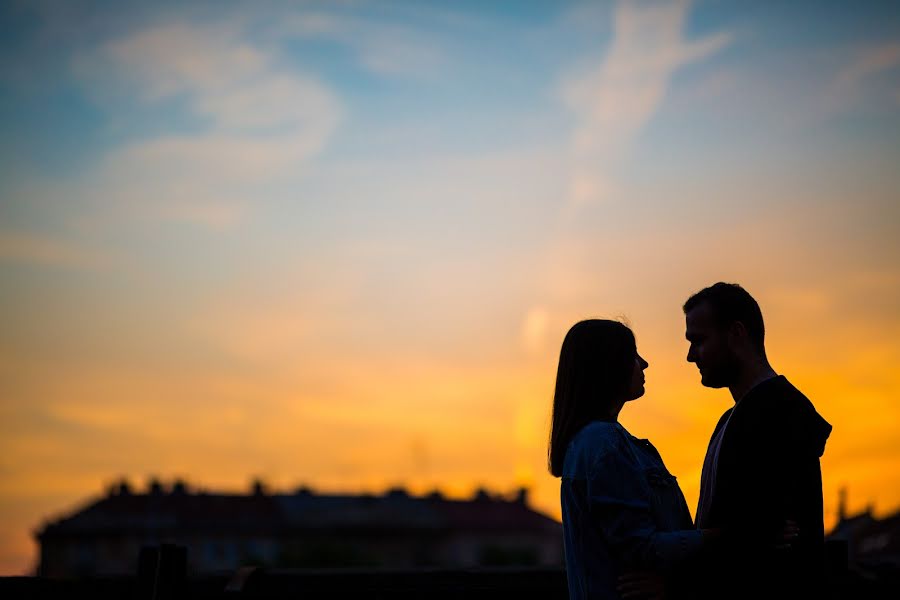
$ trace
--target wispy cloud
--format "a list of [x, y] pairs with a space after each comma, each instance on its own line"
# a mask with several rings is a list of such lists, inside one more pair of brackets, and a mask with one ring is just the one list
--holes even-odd
[[213, 228], [234, 225], [251, 203], [249, 187], [294, 170], [323, 148], [340, 122], [340, 103], [333, 92], [313, 77], [284, 67], [273, 49], [262, 49], [247, 41], [237, 25], [204, 25], [172, 24], [146, 29], [106, 44], [77, 58], [75, 71], [101, 93], [132, 99], [148, 107], [168, 102], [183, 114], [170, 113], [172, 123], [185, 118], [199, 123], [189, 131], [171, 130], [129, 144], [112, 153], [98, 176], [98, 184], [112, 202], [142, 201], [147, 214], [207, 224]]
[[826, 93], [826, 112], [834, 112], [858, 105], [867, 98], [871, 98], [873, 88], [885, 79], [894, 75], [893, 86], [886, 94], [894, 108], [900, 105], [900, 91], [896, 75], [900, 75], [900, 43], [890, 42], [865, 47], [856, 52], [853, 58], [838, 71]]
[[[248, 83], [266, 73], [268, 60], [261, 51], [240, 39], [239, 32], [230, 27], [221, 25], [199, 26], [181, 23], [150, 28], [111, 42], [99, 48], [96, 55], [88, 58], [95, 60], [95, 66], [111, 69], [111, 74], [135, 87], [150, 101], [185, 92], [202, 95], [214, 92], [227, 91], [242, 82]], [[93, 65], [85, 64], [84, 68], [89, 69]]]
[[682, 66], [708, 58], [731, 42], [728, 33], [715, 34], [699, 40], [686, 40], [683, 35], [684, 24], [690, 5], [687, 1], [641, 4], [624, 1], [618, 4], [615, 13], [615, 29], [613, 41], [605, 59], [599, 67], [566, 82], [563, 92], [565, 99], [580, 121], [574, 135], [574, 148], [576, 164], [572, 181], [571, 200], [576, 205], [601, 201], [615, 189], [615, 184], [607, 179], [616, 162], [624, 157], [628, 147], [657, 112], [664, 99], [673, 73]]
[[447, 64], [448, 58], [433, 40], [433, 36], [407, 26], [354, 17], [332, 15], [325, 13], [308, 13], [284, 20], [279, 28], [280, 34], [285, 36], [329, 39], [345, 45], [356, 51], [360, 63], [368, 70], [378, 75], [429, 78], [437, 76], [443, 66]]

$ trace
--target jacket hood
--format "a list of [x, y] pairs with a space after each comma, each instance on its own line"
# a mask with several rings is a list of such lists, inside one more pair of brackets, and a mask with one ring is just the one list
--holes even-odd
[[820, 458], [824, 453], [826, 442], [832, 430], [832, 425], [827, 422], [810, 404], [810, 410], [802, 416], [800, 423], [798, 423], [798, 427], [801, 428], [800, 442], [814, 454]]
[[819, 414], [810, 400], [786, 380], [782, 375], [778, 377], [786, 388], [782, 404], [785, 411], [783, 415], [787, 429], [786, 433], [790, 440], [798, 445], [802, 449], [820, 458], [824, 453], [826, 443], [832, 431], [832, 426]]

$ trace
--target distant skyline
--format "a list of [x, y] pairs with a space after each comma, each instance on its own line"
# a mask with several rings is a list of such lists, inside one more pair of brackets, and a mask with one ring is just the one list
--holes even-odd
[[[48, 578], [132, 575], [143, 546], [156, 539], [185, 548], [189, 572], [195, 575], [235, 570], [250, 560], [264, 568], [288, 568], [375, 567], [405, 569], [424, 566], [450, 568], [508, 565], [559, 566], [563, 562], [562, 524], [530, 507], [526, 493], [498, 494], [482, 489], [468, 499], [451, 499], [435, 493], [412, 495], [403, 489], [390, 489], [381, 494], [322, 494], [305, 487], [288, 493], [273, 492], [258, 484], [241, 494], [197, 490], [182, 481], [169, 487], [155, 481], [150, 491], [142, 492], [121, 483], [100, 497], [40, 529], [40, 575]], [[114, 556], [104, 550], [112, 543], [118, 548]]]
[[243, 490], [258, 476], [281, 492], [302, 484], [332, 492], [381, 491], [396, 485], [463, 496], [481, 486], [502, 491], [528, 485], [535, 508], [559, 517], [558, 484], [545, 470], [547, 429], [559, 346], [569, 325], [585, 317], [625, 317], [648, 361], [647, 395], [624, 408], [621, 421], [635, 436], [651, 438], [695, 508], [702, 459], [713, 425], [731, 401], [727, 391], [704, 389], [686, 355], [681, 304], [690, 294], [718, 280], [741, 282], [762, 304], [771, 364], [807, 395], [834, 428], [823, 459], [826, 526], [835, 523], [839, 487], [847, 486], [851, 512], [873, 503], [879, 515], [900, 507], [900, 4], [894, 2], [435, 2], [431, 1], [257, 2], [6, 2], [0, 9], [0, 477], [0, 575], [24, 573], [37, 560], [31, 533], [45, 519], [70, 510], [123, 475], [132, 480], [184, 478], [204, 488]]

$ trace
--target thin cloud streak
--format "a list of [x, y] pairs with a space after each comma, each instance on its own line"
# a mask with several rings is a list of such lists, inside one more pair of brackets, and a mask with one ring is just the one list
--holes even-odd
[[[890, 77], [895, 72], [893, 77], [895, 86], [900, 79], [900, 43], [891, 42], [875, 45], [869, 45], [857, 50], [854, 57], [838, 71], [825, 94], [825, 113], [833, 113], [854, 108], [876, 99], [874, 88], [882, 80]], [[900, 104], [897, 98], [891, 98], [891, 108], [897, 108]]]
[[602, 202], [615, 196], [618, 189], [614, 179], [618, 161], [626, 157], [630, 145], [653, 118], [663, 101], [673, 74], [682, 66], [708, 58], [729, 44], [731, 40], [730, 34], [720, 33], [695, 41], [686, 40], [683, 36], [684, 25], [690, 5], [687, 1], [644, 4], [621, 2], [616, 7], [614, 39], [603, 64], [598, 68], [567, 82], [563, 90], [563, 96], [580, 121], [573, 138], [575, 162], [570, 201], [575, 206]]

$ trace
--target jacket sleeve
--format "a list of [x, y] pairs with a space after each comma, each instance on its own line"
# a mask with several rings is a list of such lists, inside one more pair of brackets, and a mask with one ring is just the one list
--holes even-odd
[[667, 572], [700, 553], [702, 544], [702, 533], [698, 530], [658, 531], [653, 519], [651, 502], [653, 491], [648, 484], [640, 466], [631, 461], [620, 452], [606, 452], [595, 461], [587, 482], [587, 491], [591, 521], [599, 526], [601, 535], [606, 539], [621, 570], [646, 569]]

